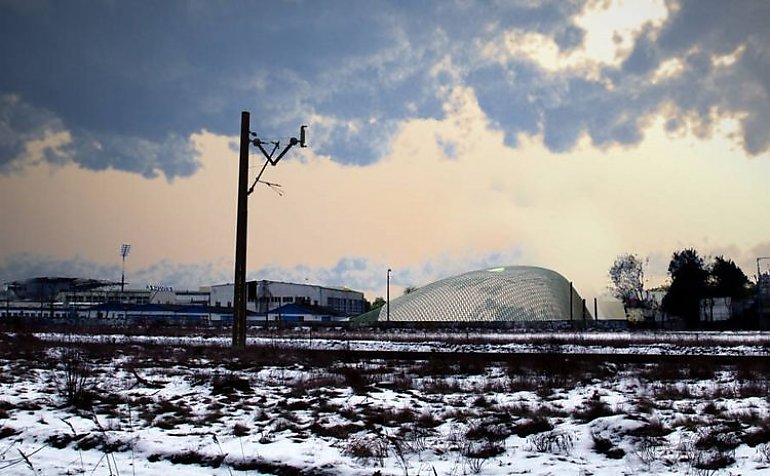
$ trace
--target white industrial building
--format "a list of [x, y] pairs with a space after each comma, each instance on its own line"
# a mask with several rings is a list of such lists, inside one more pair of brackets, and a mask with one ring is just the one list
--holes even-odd
[[[175, 290], [169, 286], [151, 285], [143, 289], [126, 289], [122, 291], [112, 282], [73, 278], [41, 277], [9, 283], [1, 295], [0, 317], [121, 319], [165, 319], [169, 321], [202, 322], [226, 321], [232, 318], [234, 284], [226, 284], [202, 287], [197, 290]], [[247, 311], [249, 321], [269, 320], [310, 321], [343, 320], [363, 313], [365, 309], [364, 293], [348, 289], [263, 280], [247, 282]]]
[[[331, 309], [342, 316], [354, 316], [362, 314], [365, 310], [364, 293], [344, 288], [337, 288], [306, 284], [290, 283], [266, 280], [259, 281], [250, 281], [246, 283], [247, 310], [262, 314], [266, 314], [286, 304], [300, 304]], [[234, 299], [234, 283], [223, 284], [211, 286], [210, 302], [212, 306], [232, 307]]]

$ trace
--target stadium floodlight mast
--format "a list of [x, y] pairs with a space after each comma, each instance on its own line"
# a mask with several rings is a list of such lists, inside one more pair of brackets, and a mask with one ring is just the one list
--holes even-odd
[[123, 243], [120, 248], [120, 254], [122, 258], [122, 266], [121, 289], [121, 300], [123, 297], [125, 281], [125, 262], [126, 258], [130, 252], [131, 246], [132, 245]]
[[[247, 210], [248, 198], [258, 183], [263, 183], [281, 195], [280, 185], [260, 180], [268, 164], [275, 166], [293, 146], [299, 145], [302, 149], [306, 147], [306, 125], [300, 126], [300, 138], [291, 137], [283, 150], [279, 141], [266, 141], [258, 137], [256, 133], [250, 131], [250, 113], [242, 110], [241, 116], [240, 147], [238, 183], [235, 262], [234, 279], [234, 299], [233, 334], [232, 347], [236, 350], [245, 350], [246, 334], [246, 302], [247, 298], [246, 285], [247, 227], [248, 215]], [[249, 148], [251, 144], [260, 150], [266, 160], [250, 187], [248, 185], [249, 157]], [[272, 147], [269, 153], [265, 146]], [[277, 151], [277, 158], [273, 158]]]

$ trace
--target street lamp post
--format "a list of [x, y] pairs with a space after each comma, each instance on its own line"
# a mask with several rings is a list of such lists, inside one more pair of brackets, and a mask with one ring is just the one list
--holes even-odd
[[756, 258], [757, 264], [757, 299], [758, 317], [761, 321], [763, 310], [762, 287], [761, 285], [762, 281], [762, 275], [760, 267], [760, 260], [770, 260], [770, 257], [764, 256]]
[[[279, 141], [264, 141], [258, 137], [256, 133], [250, 131], [250, 113], [242, 110], [241, 117], [240, 144], [237, 207], [236, 238], [234, 281], [234, 299], [233, 334], [232, 347], [236, 350], [245, 350], [246, 332], [246, 303], [247, 299], [246, 286], [247, 228], [248, 215], [247, 211], [248, 197], [260, 181], [273, 189], [278, 185], [260, 180], [268, 164], [275, 166], [293, 146], [298, 145], [302, 148], [306, 147], [305, 133], [306, 125], [300, 126], [300, 138], [291, 137], [288, 144], [282, 149]], [[266, 160], [250, 187], [248, 183], [249, 159], [249, 145], [257, 147], [264, 156]], [[265, 145], [273, 145], [270, 153], [265, 149]], [[272, 158], [278, 152], [277, 158]]]
[[392, 271], [389, 267], [387, 270], [386, 298], [386, 310], [387, 322], [390, 322], [390, 275]]

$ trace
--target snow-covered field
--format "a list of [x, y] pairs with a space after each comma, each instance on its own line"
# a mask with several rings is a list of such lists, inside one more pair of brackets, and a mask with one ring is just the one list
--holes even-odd
[[[765, 333], [703, 342], [707, 352], [696, 351], [704, 336], [687, 338], [688, 344], [663, 336], [658, 343], [630, 337], [620, 346], [617, 339], [536, 336], [526, 341], [517, 338], [449, 342], [432, 336], [423, 343], [409, 343], [410, 339], [338, 339], [301, 336], [252, 337], [247, 352], [237, 356], [228, 351], [226, 337], [131, 337], [116, 335], [82, 336], [0, 333], [0, 474], [187, 475], [275, 474], [280, 475], [333, 475], [594, 474], [770, 474], [770, 370]], [[693, 356], [686, 364], [624, 364], [617, 361], [582, 363], [570, 352], [646, 352], [652, 355], [679, 351]], [[320, 358], [297, 349], [339, 348], [384, 351], [426, 348], [434, 355], [418, 360]], [[502, 353], [529, 349], [530, 354], [493, 362], [441, 353], [448, 349], [455, 352], [474, 349]], [[732, 352], [756, 356], [756, 361], [743, 359], [736, 365], [717, 365], [706, 355]], [[566, 352], [566, 357], [539, 354], [543, 350]]]

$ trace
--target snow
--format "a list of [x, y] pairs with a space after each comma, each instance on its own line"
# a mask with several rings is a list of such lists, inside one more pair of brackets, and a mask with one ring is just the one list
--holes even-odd
[[[435, 371], [426, 362], [375, 360], [353, 363], [335, 362], [325, 368], [293, 362], [235, 364], [226, 357], [214, 358], [210, 349], [229, 346], [228, 338], [191, 336], [65, 335], [39, 332], [40, 349], [26, 349], [15, 334], [4, 334], [0, 359], [0, 474], [195, 475], [271, 474], [358, 475], [569, 474], [615, 475], [648, 474], [766, 474], [770, 469], [770, 407], [768, 375], [728, 365], [673, 380], [656, 376], [649, 366], [610, 363], [588, 375], [564, 374], [563, 380], [534, 370], [522, 377], [505, 364], [487, 363], [470, 371], [459, 365]], [[653, 342], [648, 334], [612, 333], [584, 335], [515, 334], [508, 337], [475, 335], [471, 344], [434, 336], [428, 341], [360, 339], [250, 337], [248, 345], [274, 348], [354, 349], [387, 351], [427, 349], [435, 353], [452, 351], [531, 352], [533, 362], [544, 349], [581, 353], [680, 353], [690, 355], [766, 355], [769, 335], [760, 333], [707, 335], [659, 333], [660, 342]], [[72, 408], [62, 395], [67, 350], [83, 345], [89, 383], [98, 390], [93, 410]], [[701, 468], [703, 459], [716, 455], [735, 460], [714, 471]], [[515, 432], [540, 418], [552, 428], [520, 436]], [[598, 438], [622, 455], [614, 459], [596, 450]], [[767, 440], [750, 445], [744, 436], [767, 430]], [[718, 437], [733, 438], [717, 450], [706, 442]], [[111, 352], [91, 350], [85, 344], [106, 344]], [[168, 354], [154, 354], [162, 346]]]

